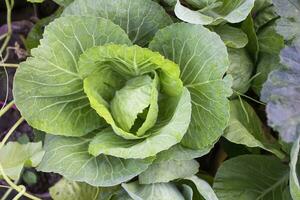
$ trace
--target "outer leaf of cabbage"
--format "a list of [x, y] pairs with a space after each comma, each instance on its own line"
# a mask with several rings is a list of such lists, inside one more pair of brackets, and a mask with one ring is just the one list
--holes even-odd
[[20, 65], [15, 76], [14, 87], [14, 95], [16, 104], [21, 113], [30, 125], [51, 134], [73, 136], [82, 136], [104, 125], [104, 121], [100, 119], [96, 112], [90, 107], [90, 103], [83, 90], [83, 81], [78, 73], [78, 60], [80, 55], [87, 49], [96, 45], [103, 45], [110, 42], [130, 45], [131, 43], [124, 31], [120, 27], [105, 19], [90, 17], [69, 16], [59, 18], [47, 26], [40, 46], [31, 52], [33, 57], [29, 58]]
[[123, 28], [133, 43], [143, 46], [147, 45], [153, 37], [158, 30], [172, 23], [172, 21], [169, 16], [159, 4], [150, 0], [84, 0], [76, 0], [71, 4], [64, 10], [63, 15], [76, 15], [85, 16], [102, 17], [108, 19], [112, 21], [116, 24]]
[[227, 125], [229, 118], [229, 106], [227, 98], [228, 91], [232, 85], [227, 85], [223, 78], [229, 64], [227, 51], [225, 46], [218, 35], [199, 25], [195, 25], [180, 23], [169, 26], [159, 31], [156, 35], [154, 39], [150, 44], [150, 48], [159, 52], [179, 65], [181, 70], [181, 78], [185, 87], [190, 91], [192, 100], [192, 116], [191, 123], [188, 130], [183, 139], [182, 144], [187, 147], [195, 149], [206, 149], [212, 146], [218, 138], [222, 135], [223, 131]]
[[95, 199], [99, 198], [99, 193], [102, 193], [98, 187], [94, 187], [85, 183], [70, 181], [64, 178], [63, 178], [48, 190], [51, 196], [54, 200], [74, 200], [74, 199], [78, 200], [82, 200]]
[[[211, 3], [205, 7], [198, 7], [199, 10], [195, 11], [181, 5], [180, 1], [178, 0], [175, 8], [175, 13], [178, 18], [186, 22], [194, 24], [208, 25], [209, 24], [215, 25], [225, 21], [225, 22], [236, 23], [243, 21], [247, 16], [250, 12], [254, 5], [254, 0], [224, 0], [218, 1]], [[197, 5], [197, 3], [192, 5], [196, 6], [203, 6], [203, 3]]]
[[141, 185], [137, 182], [131, 182], [133, 183], [122, 184], [122, 186], [132, 199], [137, 200], [149, 200], [153, 199], [168, 200], [185, 200], [184, 196], [181, 194], [179, 190], [174, 183], [161, 183], [145, 185]]
[[243, 155], [225, 161], [218, 170], [213, 187], [219, 199], [224, 200], [240, 199], [249, 200], [255, 199], [257, 200], [270, 199], [291, 200], [291, 197], [289, 193], [288, 186], [289, 171], [288, 166], [280, 162], [280, 160], [271, 156], [259, 155]]
[[88, 146], [91, 140], [91, 136], [78, 138], [71, 137], [55, 136], [47, 134], [44, 146], [46, 153], [37, 169], [44, 172], [53, 172], [61, 174], [66, 178], [73, 181], [85, 182], [94, 186], [101, 186], [106, 187], [116, 185], [131, 179], [147, 169], [153, 159], [139, 160], [141, 159], [122, 159], [110, 156], [102, 155], [95, 157], [88, 153]]
[[188, 177], [192, 176], [198, 172], [199, 168], [199, 163], [195, 160], [191, 160], [177, 161], [172, 160], [164, 162], [156, 163], [155, 163], [149, 166], [149, 168], [145, 171], [139, 175], [139, 183], [142, 184], [149, 184], [156, 183], [169, 182], [176, 179]]

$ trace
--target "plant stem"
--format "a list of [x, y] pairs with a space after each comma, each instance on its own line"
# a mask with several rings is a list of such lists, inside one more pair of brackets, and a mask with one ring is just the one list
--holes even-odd
[[16, 129], [24, 120], [24, 119], [22, 116], [13, 126], [8, 132], [3, 139], [0, 144], [0, 149], [4, 146], [6, 142], [11, 135]]
[[3, 67], [8, 67], [15, 68], [19, 67], [19, 64], [7, 63], [0, 63], [0, 66]]
[[[18, 186], [13, 182], [10, 179], [7, 175], [6, 175], [1, 163], [0, 164], [0, 173], [4, 179], [8, 184], [12, 188], [16, 190], [19, 194], [14, 198], [16, 200], [20, 198], [23, 195], [33, 200], [41, 200], [41, 199], [34, 196], [26, 192], [26, 188], [23, 186]], [[3, 147], [8, 139], [11, 135], [16, 129], [24, 120], [24, 119], [22, 116], [13, 126], [5, 136], [3, 140], [1, 141], [0, 145], [0, 149], [3, 148]]]
[[13, 108], [14, 102], [15, 101], [11, 101], [10, 103], [6, 105], [3, 109], [0, 110], [0, 116], [1, 118], [3, 114], [4, 115], [12, 106]]
[[[9, 188], [5, 193], [1, 199], [2, 200], [6, 200], [6, 199], [10, 194], [13, 190], [12, 186], [11, 188], [10, 186]], [[17, 184], [19, 180], [18, 179], [13, 182], [16, 184]]]
[[6, 182], [14, 189], [18, 192], [27, 197], [33, 200], [41, 200], [41, 199], [34, 196], [30, 194], [25, 191], [24, 190], [25, 187], [24, 186], [22, 187], [17, 186], [15, 183], [13, 183], [5, 173], [3, 168], [0, 162], [0, 175], [1, 173], [3, 177]]
[[6, 5], [7, 9], [7, 25], [8, 29], [7, 34], [2, 46], [1, 45], [0, 51], [0, 55], [2, 55], [2, 54], [9, 42], [12, 34], [11, 16], [11, 15], [14, 3], [14, 0], [11, 0], [9, 3], [9, 0], [5, 0]]
[[0, 188], [5, 188], [10, 189], [12, 187], [4, 185], [0, 185]]
[[7, 33], [4, 34], [0, 36], [0, 41], [6, 37], [7, 35]]

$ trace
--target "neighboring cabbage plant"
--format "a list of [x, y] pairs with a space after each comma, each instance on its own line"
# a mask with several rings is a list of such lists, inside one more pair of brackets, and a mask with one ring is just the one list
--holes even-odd
[[[157, 3], [149, 0], [76, 0], [65, 9], [62, 15], [47, 26], [39, 46], [31, 51], [32, 56], [20, 65], [15, 76], [14, 87], [15, 102], [21, 113], [31, 126], [46, 133], [44, 148], [46, 152], [38, 169], [45, 172], [56, 172], [71, 180], [84, 182], [97, 186], [113, 186], [129, 180], [143, 172], [150, 173], [152, 165], [160, 164], [166, 167], [167, 162], [173, 162], [176, 169], [180, 170], [181, 163], [187, 167], [190, 162], [181, 162], [201, 156], [209, 151], [222, 134], [228, 122], [229, 112], [228, 97], [231, 85], [223, 79], [229, 64], [226, 47], [218, 35], [201, 26], [182, 23], [173, 24], [170, 18]], [[172, 174], [162, 182], [193, 175], [197, 170], [186, 171]], [[153, 180], [147, 183], [158, 182]]]
[[246, 18], [251, 11], [254, 5], [255, 0], [196, 0], [186, 0], [186, 5], [184, 5], [178, 0], [175, 8], [175, 13], [178, 18], [186, 22], [194, 24], [210, 25], [217, 25], [224, 22], [234, 23], [238, 23], [246, 19]]

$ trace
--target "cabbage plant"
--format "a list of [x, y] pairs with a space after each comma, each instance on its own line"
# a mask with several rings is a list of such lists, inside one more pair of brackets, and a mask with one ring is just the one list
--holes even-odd
[[[229, 105], [227, 97], [231, 94], [231, 85], [227, 78], [223, 79], [229, 64], [227, 49], [218, 35], [202, 26], [183, 23], [174, 23], [158, 3], [148, 0], [101, 0], [97, 1], [87, 0], [76, 0], [66, 7], [62, 15], [47, 26], [39, 46], [31, 51], [32, 56], [20, 65], [15, 76], [14, 87], [15, 102], [22, 115], [31, 126], [46, 133], [44, 148], [45, 154], [38, 169], [45, 172], [56, 172], [71, 180], [85, 182], [95, 186], [113, 186], [129, 180], [160, 163], [172, 161], [179, 170], [182, 165], [189, 167], [189, 162], [179, 162], [201, 156], [209, 151], [222, 134], [229, 120]], [[193, 175], [198, 171], [188, 171], [184, 176]], [[180, 177], [169, 177], [164, 183]]]

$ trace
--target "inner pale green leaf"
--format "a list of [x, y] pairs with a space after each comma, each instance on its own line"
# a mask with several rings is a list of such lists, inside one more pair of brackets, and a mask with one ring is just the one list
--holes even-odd
[[[145, 75], [143, 76], [137, 77], [129, 80], [123, 88], [116, 92], [114, 97], [111, 102], [111, 112], [113, 117], [120, 127], [125, 131], [130, 132], [134, 125], [137, 124], [139, 130], [139, 125], [142, 125], [145, 121], [147, 117], [149, 111], [148, 107], [150, 107], [152, 97], [152, 93], [153, 89], [152, 90], [153, 81], [149, 75]], [[158, 111], [157, 107], [157, 100], [158, 93], [155, 86], [154, 88], [155, 93], [154, 98], [156, 101], [152, 104], [156, 104], [156, 108], [154, 114], [155, 115], [152, 119], [152, 126], [154, 125], [156, 120]], [[142, 113], [147, 116], [141, 116]]]

